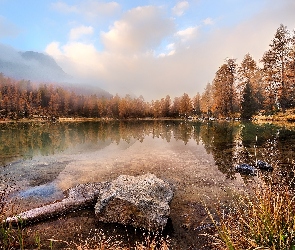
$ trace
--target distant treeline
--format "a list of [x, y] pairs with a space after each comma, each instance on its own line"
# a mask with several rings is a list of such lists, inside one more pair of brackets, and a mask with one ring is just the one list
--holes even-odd
[[14, 119], [38, 117], [89, 117], [122, 119], [131, 118], [141, 118], [150, 117], [154, 118], [173, 117], [171, 118], [192, 116], [205, 117], [239, 117], [248, 119], [259, 112], [268, 115], [294, 107], [295, 103], [295, 32], [290, 32], [285, 25], [280, 25], [276, 32], [268, 50], [264, 53], [259, 66], [250, 54], [246, 54], [239, 66], [234, 58], [226, 59], [224, 64], [219, 67], [212, 82], [208, 83], [203, 93], [198, 93], [191, 98], [186, 92], [181, 97], [177, 97], [172, 100], [169, 95], [162, 99], [150, 102], [146, 102], [143, 97], [133, 98], [128, 95], [124, 97], [114, 96], [110, 98], [100, 98], [95, 95], [81, 95], [50, 84], [41, 84], [35, 85], [28, 81], [15, 81], [0, 74], [0, 117]]
[[80, 95], [72, 91], [68, 91], [61, 87], [57, 87], [52, 84], [33, 84], [29, 81], [24, 80], [18, 81], [6, 77], [0, 74], [0, 118], [5, 119], [39, 118], [46, 119], [54, 119], [60, 117], [110, 118], [118, 119], [137, 118], [153, 117], [157, 118], [162, 117], [172, 117], [187, 116], [192, 114], [192, 105], [190, 97], [186, 93], [180, 98], [175, 98], [173, 104], [169, 95], [159, 101], [145, 102], [143, 97], [131, 98], [128, 94], [123, 98], [117, 95], [111, 98], [98, 97], [95, 95]]

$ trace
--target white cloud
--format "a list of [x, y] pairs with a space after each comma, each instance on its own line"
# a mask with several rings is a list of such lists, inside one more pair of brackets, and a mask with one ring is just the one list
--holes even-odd
[[175, 48], [175, 43], [171, 43], [166, 46], [167, 50], [174, 50]]
[[182, 16], [184, 13], [189, 7], [189, 3], [186, 1], [180, 1], [182, 2], [178, 2], [172, 9], [173, 13], [178, 16]]
[[203, 22], [204, 25], [213, 25], [214, 23], [213, 19], [208, 17], [209, 18], [204, 19]]
[[110, 16], [114, 14], [120, 10], [120, 5], [116, 2], [106, 2], [94, 0], [88, 0], [84, 1], [80, 1], [75, 5], [69, 5], [66, 3], [61, 1], [53, 3], [52, 3], [51, 7], [57, 11], [64, 13], [76, 13], [82, 15], [89, 20], [94, 21], [95, 21], [102, 18]]
[[176, 50], [176, 45], [175, 43], [171, 43], [167, 45], [166, 44], [166, 49], [165, 47], [166, 53], [163, 52], [158, 55], [158, 57], [160, 57], [171, 56], [175, 54]]
[[162, 39], [169, 35], [173, 32], [174, 28], [174, 24], [172, 20], [164, 16], [162, 12], [159, 8], [152, 6], [148, 6], [144, 7], [138, 7], [131, 10], [126, 13], [121, 20], [115, 22], [114, 24], [108, 32], [102, 32], [101, 37], [106, 49], [111, 52], [124, 53], [130, 53], [132, 54], [142, 52], [153, 49], [161, 43]]
[[[248, 51], [257, 62], [267, 49], [280, 23], [287, 25], [289, 29], [293, 29], [295, 21], [293, 0], [278, 1], [274, 0], [269, 0], [257, 14], [248, 15], [248, 19], [243, 19], [244, 22], [225, 27], [217, 27], [217, 23], [208, 30], [204, 25], [194, 26], [175, 32], [175, 25], [172, 20], [168, 18], [157, 8], [150, 6], [133, 9], [129, 11], [119, 20], [112, 25], [109, 31], [100, 34], [106, 50], [97, 52], [93, 44], [70, 42], [63, 45], [56, 43], [49, 44], [46, 51], [54, 57], [67, 73], [82, 79], [98, 84], [105, 83], [105, 89], [114, 94], [118, 92], [122, 93], [131, 92], [138, 96], [143, 95], [146, 100], [163, 98], [167, 94], [173, 96], [180, 96], [185, 92], [192, 96], [198, 92], [202, 92], [208, 81], [212, 81], [215, 73], [226, 57], [234, 57], [241, 61]], [[157, 50], [163, 41], [171, 41], [158, 56], [145, 52]], [[211, 19], [204, 19], [203, 24], [210, 24]]]
[[78, 79], [82, 81], [90, 79], [97, 79], [101, 77], [98, 73], [103, 69], [103, 65], [100, 62], [99, 53], [96, 49], [93, 44], [88, 44], [80, 42], [75, 42], [73, 41], [61, 46], [59, 43], [55, 42], [50, 43], [46, 48], [45, 52], [55, 58], [61, 67], [68, 73]]
[[55, 42], [52, 42], [46, 46], [45, 51], [48, 54], [55, 58], [59, 58], [62, 54], [62, 53], [59, 47], [60, 47], [60, 44], [61, 43], [53, 41]]
[[80, 4], [81, 12], [89, 19], [94, 20], [102, 16], [110, 16], [116, 13], [120, 9], [120, 5], [116, 2], [104, 2], [92, 0], [87, 0], [89, 1], [82, 1], [84, 2]]
[[71, 29], [70, 32], [69, 36], [70, 40], [78, 40], [82, 37], [86, 35], [90, 35], [93, 34], [94, 30], [93, 27], [89, 26], [87, 26], [81, 25], [81, 26]]
[[184, 42], [188, 41], [196, 36], [198, 28], [199, 27], [189, 27], [183, 30], [178, 31], [175, 35], [175, 36], [179, 37], [182, 42]]
[[166, 55], [170, 56], [174, 55], [176, 51], [174, 50], [172, 50]]
[[51, 4], [52, 8], [56, 10], [57, 11], [64, 13], [78, 13], [79, 11], [78, 7], [74, 5], [72, 6], [67, 4], [67, 3], [60, 1], [58, 2], [56, 2]]

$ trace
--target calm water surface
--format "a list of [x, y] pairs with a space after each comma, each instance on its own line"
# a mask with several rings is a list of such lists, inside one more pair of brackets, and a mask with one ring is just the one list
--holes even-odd
[[[198, 249], [203, 243], [203, 237], [198, 235], [200, 225], [209, 222], [204, 205], [212, 206], [218, 200], [228, 200], [232, 189], [238, 190], [244, 188], [249, 183], [260, 180], [260, 177], [251, 177], [241, 176], [235, 172], [234, 167], [240, 163], [255, 164], [256, 160], [263, 160], [274, 166], [274, 171], [265, 175], [274, 175], [277, 181], [287, 181], [293, 178], [294, 155], [295, 149], [295, 129], [272, 125], [257, 125], [250, 123], [206, 123], [171, 121], [131, 121], [121, 122], [109, 122], [49, 123], [32, 123], [0, 124], [0, 168], [1, 188], [11, 192], [7, 200], [7, 207], [14, 205], [14, 211], [21, 211], [64, 198], [64, 190], [81, 183], [111, 180], [122, 174], [135, 175], [151, 173], [174, 184], [176, 191], [171, 206], [171, 219], [170, 223], [172, 244], [187, 249]], [[67, 223], [71, 222], [68, 230], [78, 227], [80, 222], [74, 219], [74, 215], [69, 218], [61, 218], [52, 222], [46, 222], [35, 227], [42, 231], [46, 227], [48, 233], [57, 232], [61, 224], [64, 229]], [[87, 214], [79, 217], [91, 220], [91, 215]], [[101, 227], [97, 223], [91, 222], [89, 227]], [[56, 228], [52, 232], [49, 228]]]

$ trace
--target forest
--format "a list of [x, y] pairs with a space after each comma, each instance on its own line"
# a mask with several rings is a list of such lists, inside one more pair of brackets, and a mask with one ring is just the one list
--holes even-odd
[[275, 33], [267, 51], [257, 63], [249, 53], [245, 55], [241, 63], [237, 65], [237, 59], [227, 58], [216, 72], [213, 81], [208, 83], [203, 92], [192, 96], [186, 93], [173, 99], [168, 95], [159, 100], [154, 100], [147, 103], [142, 96], [134, 98], [129, 95], [121, 97], [117, 94], [111, 98], [99, 97], [95, 95], [82, 95], [76, 92], [68, 90], [53, 83], [33, 83], [27, 80], [15, 80], [0, 74], [0, 120], [10, 119], [15, 120], [26, 118], [53, 119], [64, 117], [128, 119], [129, 118], [187, 118], [191, 116], [202, 118], [235, 118], [250, 119], [254, 115], [259, 113], [266, 115], [274, 114], [279, 111], [284, 112], [288, 109], [292, 109], [295, 104], [295, 31], [291, 32], [282, 23]]

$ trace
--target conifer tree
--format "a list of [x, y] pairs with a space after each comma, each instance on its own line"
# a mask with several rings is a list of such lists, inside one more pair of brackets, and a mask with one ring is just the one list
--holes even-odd
[[277, 30], [275, 36], [270, 45], [270, 49], [264, 53], [262, 60], [263, 66], [264, 79], [266, 83], [267, 98], [266, 101], [267, 108], [273, 110], [277, 108], [282, 108], [283, 112], [290, 105], [288, 95], [289, 90], [287, 83], [287, 71], [288, 65], [290, 61], [291, 49], [290, 45], [291, 43], [291, 38], [290, 33], [287, 29], [287, 27], [281, 24]]
[[207, 83], [207, 84], [203, 93], [201, 96], [201, 100], [200, 104], [201, 112], [207, 115], [208, 117], [211, 116], [213, 102], [213, 98], [212, 87], [211, 83]]
[[[263, 97], [264, 93], [264, 86], [262, 80], [261, 71], [258, 67], [255, 61], [248, 52], [241, 63], [241, 64], [238, 68], [238, 89], [240, 93], [241, 112], [243, 113], [245, 103], [243, 103], [245, 100], [245, 92], [247, 92], [246, 98], [248, 99], [248, 104], [251, 98], [251, 106], [253, 110], [251, 112], [253, 115], [257, 111], [262, 108], [263, 103], [264, 99]], [[247, 96], [251, 94], [251, 97]], [[246, 88], [247, 85], [247, 90]]]
[[235, 84], [236, 78], [236, 67], [237, 67], [235, 59], [227, 59], [225, 63], [219, 68], [215, 75], [213, 83], [213, 99], [214, 97], [213, 106], [214, 111], [218, 115], [225, 116], [229, 116], [234, 113], [235, 100], [236, 94], [236, 88]]
[[253, 93], [251, 85], [248, 81], [245, 86], [243, 91], [243, 95], [241, 105], [241, 118], [244, 119], [249, 119], [255, 114], [256, 108], [256, 103], [252, 91]]

